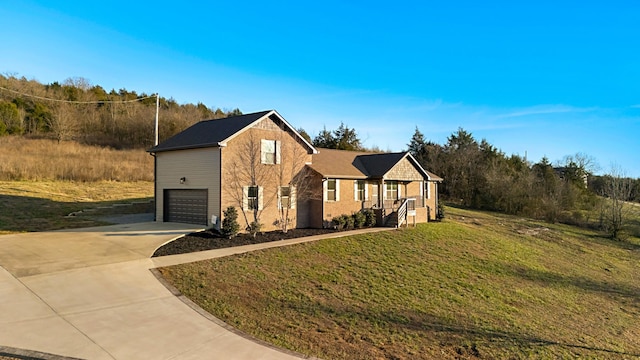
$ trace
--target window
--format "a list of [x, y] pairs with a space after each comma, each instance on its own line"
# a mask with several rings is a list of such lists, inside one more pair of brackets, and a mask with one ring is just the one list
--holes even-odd
[[281, 209], [286, 208], [295, 209], [295, 188], [292, 186], [282, 186], [279, 188], [278, 197], [279, 201], [277, 206]]
[[396, 200], [399, 198], [398, 189], [398, 182], [396, 181], [389, 181], [385, 183], [385, 196], [387, 200]]
[[325, 199], [328, 201], [339, 201], [339, 180], [335, 179], [327, 179], [325, 182]]
[[362, 180], [358, 180], [354, 181], [354, 199], [357, 201], [363, 201], [367, 200], [366, 182]]
[[258, 186], [247, 186], [243, 188], [243, 210], [262, 210], [262, 188]]
[[425, 182], [426, 192], [426, 197], [427, 199], [431, 199], [431, 186], [430, 182]]
[[272, 140], [266, 140], [262, 139], [261, 142], [261, 164], [280, 164], [280, 141]]

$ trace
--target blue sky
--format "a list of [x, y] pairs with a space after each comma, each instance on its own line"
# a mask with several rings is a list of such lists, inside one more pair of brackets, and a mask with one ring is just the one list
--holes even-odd
[[552, 162], [579, 152], [595, 157], [604, 173], [615, 163], [630, 176], [640, 176], [640, 1], [538, 1], [527, 4], [511, 1], [321, 1], [149, 2], [101, 3], [82, 1], [0, 1], [2, 45], [0, 49], [0, 72], [36, 79], [45, 83], [81, 76], [109, 90], [123, 88], [175, 98], [179, 103], [196, 102], [226, 109], [239, 107], [244, 113], [276, 108], [294, 127], [302, 127], [313, 136], [324, 127], [334, 129], [342, 122], [356, 129], [366, 145], [396, 151], [404, 150], [417, 125], [429, 140], [441, 143], [460, 126], [479, 139], [484, 138], [507, 154], [520, 154], [535, 162], [546, 155]]

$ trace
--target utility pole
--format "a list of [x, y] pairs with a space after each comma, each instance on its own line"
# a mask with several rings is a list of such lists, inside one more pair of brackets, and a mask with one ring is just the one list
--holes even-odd
[[159, 141], [158, 130], [158, 125], [159, 119], [158, 121], [159, 115], [159, 95], [160, 94], [156, 93], [156, 105], [155, 124], [155, 139], [154, 146], [157, 146]]

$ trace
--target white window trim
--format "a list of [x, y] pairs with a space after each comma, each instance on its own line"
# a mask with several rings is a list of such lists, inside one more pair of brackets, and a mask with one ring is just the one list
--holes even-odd
[[401, 192], [400, 187], [401, 189], [400, 183], [397, 181], [387, 181], [384, 183], [383, 200], [390, 200], [392, 199], [388, 199], [387, 192], [388, 192], [388, 188], [390, 184], [395, 183], [396, 185], [396, 195], [397, 199], [400, 199], [401, 197]]
[[[261, 163], [270, 165], [277, 164], [281, 164], [281, 141], [275, 140], [261, 139], [261, 147], [260, 151], [261, 157]], [[266, 155], [267, 153], [263, 149], [268, 145], [270, 148], [273, 144], [274, 152], [274, 162], [267, 161]]]
[[[354, 180], [354, 200], [357, 201], [367, 201], [368, 199], [368, 182], [364, 180]], [[363, 183], [363, 190], [364, 194], [363, 195], [363, 199], [358, 199], [358, 185], [359, 181]]]
[[427, 199], [431, 199], [431, 183], [427, 181], [426, 183], [427, 193]]
[[368, 193], [369, 183], [366, 181], [364, 181], [364, 200], [367, 201], [369, 200], [369, 191]]
[[[255, 209], [250, 209], [249, 206], [249, 198], [248, 194], [249, 192], [249, 188], [255, 186], [243, 186], [243, 195], [242, 210], [245, 211], [252, 211]], [[257, 186], [258, 190], [257, 188], [258, 194], [257, 193], [258, 200], [258, 209], [256, 210], [260, 211], [263, 210], [263, 187]]]
[[[324, 202], [336, 202], [340, 200], [340, 181], [339, 179], [335, 179], [331, 178], [333, 179], [326, 179], [323, 183]], [[331, 180], [335, 180], [335, 185], [336, 183], [335, 190], [335, 200], [329, 200], [328, 197], [328, 182]]]
[[289, 209], [295, 209], [296, 205], [296, 199], [295, 186], [291, 185], [287, 185], [289, 186], [280, 186], [278, 189], [278, 209], [282, 209], [283, 208], [281, 199], [282, 199], [281, 191], [283, 187], [288, 187], [290, 188], [289, 195]]

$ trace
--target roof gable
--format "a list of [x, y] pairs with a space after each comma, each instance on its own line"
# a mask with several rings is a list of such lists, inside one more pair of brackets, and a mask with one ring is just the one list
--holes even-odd
[[226, 146], [226, 142], [230, 140], [260, 121], [266, 118], [271, 118], [272, 120], [282, 124], [285, 129], [293, 133], [295, 137], [305, 145], [310, 153], [315, 153], [318, 151], [305, 139], [281, 116], [274, 110], [264, 111], [219, 119], [207, 120], [201, 121], [197, 123], [177, 134], [148, 150], [151, 153], [198, 148]]
[[369, 177], [382, 177], [388, 172], [404, 157], [405, 153], [380, 153], [376, 154], [370, 154], [358, 156], [357, 159], [367, 170]]

